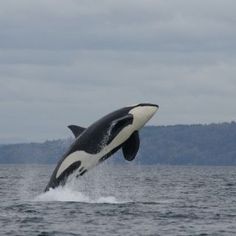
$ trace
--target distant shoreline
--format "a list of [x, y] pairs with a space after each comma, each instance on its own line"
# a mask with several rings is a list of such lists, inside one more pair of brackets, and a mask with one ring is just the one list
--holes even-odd
[[[140, 133], [140, 140], [141, 138], [140, 148], [136, 160], [133, 162], [145, 165], [170, 165], [205, 166], [229, 166], [236, 165], [236, 122], [227, 123], [210, 124], [179, 125], [157, 126], [146, 126]], [[73, 140], [71, 137], [67, 139], [63, 139], [41, 142], [42, 143], [33, 142], [29, 143], [3, 144], [0, 145], [0, 164], [55, 164], [61, 157]], [[114, 159], [114, 163], [124, 163], [124, 159], [121, 152], [119, 152]]]
[[[203, 123], [185, 124], [178, 124], [160, 125], [148, 125], [143, 128], [166, 128], [177, 127], [181, 127], [181, 126], [185, 127], [192, 126], [190, 127], [197, 126], [209, 126], [213, 125], [213, 126], [217, 125], [232, 124], [236, 124], [236, 121], [232, 121], [228, 122], [222, 122], [214, 123], [216, 122], [208, 123]], [[63, 140], [73, 139], [73, 136], [67, 136], [69, 137], [60, 138], [56, 138], [48, 139], [40, 141], [15, 141], [17, 142], [11, 141], [7, 142], [5, 139], [4, 142], [1, 142], [0, 140], [0, 148], [1, 146], [10, 145], [14, 145], [23, 144], [21, 145], [28, 144], [42, 144], [46, 142], [60, 141]]]

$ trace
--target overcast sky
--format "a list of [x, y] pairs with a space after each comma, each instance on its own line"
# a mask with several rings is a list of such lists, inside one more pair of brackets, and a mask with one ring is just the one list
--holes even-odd
[[0, 110], [1, 114], [0, 125], [0, 143], [34, 141], [40, 141], [68, 137], [71, 132], [65, 127], [70, 124], [77, 124], [85, 127], [112, 110], [135, 103], [144, 102], [152, 102], [160, 105], [159, 111], [149, 124], [158, 125], [207, 123], [236, 120], [236, 0], [230, 0], [76, 0], [10, 0], [0, 2]]

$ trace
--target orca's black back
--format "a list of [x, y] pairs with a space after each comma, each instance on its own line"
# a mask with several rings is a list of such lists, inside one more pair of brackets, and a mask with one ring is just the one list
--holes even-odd
[[[120, 109], [109, 114], [100, 119], [87, 128], [75, 141], [71, 147], [67, 155], [76, 151], [82, 150], [86, 152], [91, 154], [95, 154], [99, 152], [101, 150], [102, 146], [106, 144], [106, 142], [111, 142], [111, 140], [109, 139], [105, 140], [110, 128], [113, 121], [127, 115], [130, 110], [130, 107], [126, 107], [121, 109]], [[110, 138], [114, 138], [112, 136], [112, 134]]]
[[[105, 140], [104, 140], [107, 135], [113, 121], [122, 117], [126, 116], [129, 112], [131, 108], [132, 107], [127, 107], [120, 109], [109, 114], [103, 117], [94, 123], [85, 130], [74, 142], [70, 147], [67, 152], [63, 155], [54, 171], [46, 188], [45, 191], [48, 191], [52, 186], [52, 188], [57, 187], [60, 183], [63, 184], [63, 182], [61, 178], [57, 179], [56, 174], [61, 164], [67, 156], [76, 151], [84, 151], [91, 154], [97, 154], [106, 143], [103, 142], [106, 141], [107, 143], [112, 141], [111, 139]], [[104, 160], [106, 159], [114, 153], [120, 148], [120, 146], [113, 150], [105, 156], [100, 160]], [[67, 172], [66, 176], [62, 176], [64, 180], [73, 170], [72, 168], [71, 170]], [[114, 138], [113, 134], [110, 138]], [[77, 166], [73, 166], [73, 168], [77, 168]], [[76, 165], [78, 164], [77, 162]]]

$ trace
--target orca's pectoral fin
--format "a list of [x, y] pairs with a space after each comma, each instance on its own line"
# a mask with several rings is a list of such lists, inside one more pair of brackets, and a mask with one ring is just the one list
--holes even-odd
[[124, 157], [126, 160], [131, 161], [134, 159], [139, 149], [140, 141], [138, 131], [135, 131], [129, 138], [122, 146], [122, 149]]
[[79, 126], [73, 125], [69, 125], [68, 127], [72, 132], [76, 138], [86, 129], [84, 128]]

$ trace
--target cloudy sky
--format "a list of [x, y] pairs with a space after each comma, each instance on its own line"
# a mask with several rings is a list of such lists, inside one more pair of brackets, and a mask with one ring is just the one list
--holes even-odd
[[236, 119], [236, 0], [89, 0], [10, 0], [0, 2], [0, 110], [1, 114], [0, 125], [0, 143], [34, 141], [43, 141], [47, 139], [63, 138], [70, 135], [70, 131], [65, 127], [69, 124], [78, 124], [85, 127], [103, 115], [115, 109], [135, 103], [150, 102], [160, 104], [160, 110], [150, 123], [154, 125], [189, 124], [231, 121]]

